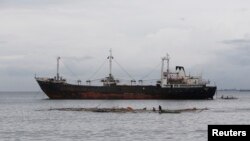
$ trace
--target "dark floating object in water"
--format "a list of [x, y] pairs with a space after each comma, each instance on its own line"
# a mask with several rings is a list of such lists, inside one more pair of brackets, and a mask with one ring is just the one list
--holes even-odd
[[229, 100], [232, 99], [239, 99], [237, 97], [229, 96], [225, 96], [225, 98], [222, 94], [221, 99]]
[[90, 112], [107, 113], [174, 113], [191, 112], [200, 112], [206, 110], [208, 110], [208, 108], [196, 108], [180, 109], [172, 110], [168, 109], [156, 110], [154, 108], [151, 110], [147, 110], [146, 108], [140, 109], [134, 109], [130, 107], [126, 107], [128, 108], [52, 108], [48, 110], [50, 111], [54, 110], [63, 111], [77, 111]]
[[182, 113], [178, 110], [163, 110], [159, 111], [160, 114], [165, 113], [177, 113], [175, 114]]

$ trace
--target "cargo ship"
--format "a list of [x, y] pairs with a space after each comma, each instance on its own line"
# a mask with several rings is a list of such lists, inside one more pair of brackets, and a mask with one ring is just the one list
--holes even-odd
[[[115, 79], [112, 73], [112, 61], [114, 57], [112, 56], [112, 52], [110, 49], [110, 54], [107, 59], [109, 60], [109, 75], [101, 80], [102, 85], [90, 85], [90, 83], [83, 85], [78, 81], [79, 83], [75, 84], [67, 83], [66, 79], [63, 79], [59, 74], [59, 65], [60, 57], [57, 58], [57, 71], [56, 76], [52, 78], [42, 77], [35, 77], [35, 78], [43, 92], [51, 99], [122, 99], [157, 99], [161, 100], [170, 99], [183, 99], [181, 100], [190, 99], [213, 99], [217, 88], [218, 87], [209, 85], [209, 81], [203, 80], [201, 76], [194, 76], [186, 75], [185, 70], [183, 66], [176, 66], [174, 71], [170, 71], [169, 64], [170, 58], [168, 54], [165, 57], [161, 58], [161, 70], [160, 79], [155, 82], [155, 84], [146, 85], [142, 83], [140, 79], [138, 84], [132, 84], [132, 82], [136, 82], [135, 80], [131, 80], [131, 84], [129, 85], [119, 84], [119, 80]], [[85, 82], [90, 82], [89, 80]], [[166, 68], [164, 67], [166, 64]]]

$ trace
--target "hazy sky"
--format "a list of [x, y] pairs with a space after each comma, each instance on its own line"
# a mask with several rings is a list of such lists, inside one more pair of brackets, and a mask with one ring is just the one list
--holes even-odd
[[[0, 0], [0, 91], [25, 90], [31, 91], [40, 89], [34, 79], [34, 75], [51, 77], [55, 75], [56, 67], [56, 56], [62, 56], [61, 73], [72, 82], [78, 79], [86, 80], [106, 61], [100, 72], [91, 79], [99, 78], [108, 73], [108, 60], [105, 60], [109, 53], [109, 49], [112, 48], [115, 59], [134, 79], [140, 79], [152, 70], [156, 67], [155, 71], [146, 79], [160, 78], [160, 66], [155, 67], [161, 62], [160, 58], [169, 53], [171, 57], [170, 67], [173, 68], [177, 65], [183, 65], [188, 73], [195, 75], [202, 74], [204, 78], [216, 83], [219, 88], [250, 88], [250, 0]], [[130, 79], [127, 74], [114, 63], [114, 75], [118, 77]]]

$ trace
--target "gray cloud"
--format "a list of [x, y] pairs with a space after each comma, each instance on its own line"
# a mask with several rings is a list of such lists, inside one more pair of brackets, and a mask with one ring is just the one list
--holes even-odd
[[218, 51], [218, 56], [222, 56], [219, 58], [224, 59], [225, 63], [227, 60], [227, 63], [234, 64], [236, 66], [240, 66], [245, 67], [249, 65], [250, 65], [250, 55], [249, 57], [250, 51], [250, 39], [246, 38], [241, 38], [243, 39], [239, 39], [225, 40], [221, 42], [223, 43], [230, 46], [231, 48], [228, 50], [223, 51], [219, 52]]
[[250, 43], [250, 39], [236, 39], [232, 40], [226, 40], [222, 42], [226, 44], [231, 44], [236, 45], [240, 44], [247, 45], [245, 44], [249, 45]]
[[0, 44], [3, 44], [8, 42], [6, 41], [1, 41], [0, 39]]
[[239, 39], [241, 38], [238, 39], [228, 40], [224, 40], [219, 43], [226, 45], [224, 49], [215, 51], [214, 54], [213, 52], [214, 56], [211, 60], [208, 60], [206, 64], [201, 64], [201, 66], [196, 66], [195, 68], [197, 69], [202, 68], [208, 78], [212, 79], [219, 87], [220, 88], [235, 88], [248, 89], [249, 87], [249, 79], [247, 74], [249, 73], [250, 67], [250, 55], [249, 57], [250, 51], [249, 45], [250, 41], [246, 38]]

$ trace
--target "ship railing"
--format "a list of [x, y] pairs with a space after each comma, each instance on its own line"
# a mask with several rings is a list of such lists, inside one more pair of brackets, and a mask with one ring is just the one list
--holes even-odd
[[61, 79], [57, 80], [53, 78], [41, 77], [36, 77], [36, 80], [41, 81], [48, 82], [61, 83], [66, 83], [66, 79]]
[[206, 86], [204, 85], [190, 85], [176, 84], [169, 84], [164, 86], [167, 88], [198, 88]]
[[50, 81], [51, 78], [43, 77], [35, 77], [36, 80], [45, 81]]

